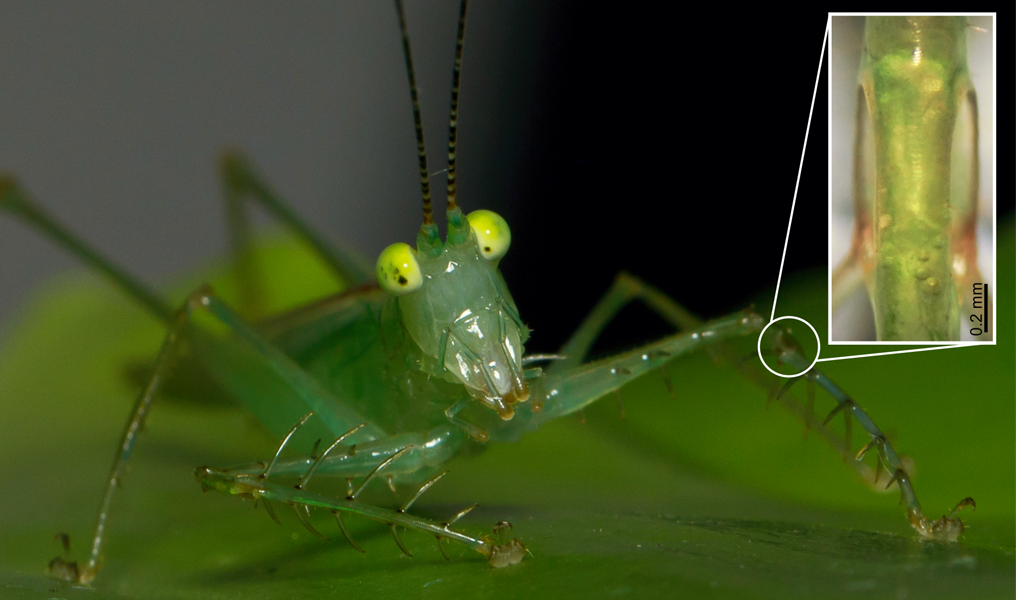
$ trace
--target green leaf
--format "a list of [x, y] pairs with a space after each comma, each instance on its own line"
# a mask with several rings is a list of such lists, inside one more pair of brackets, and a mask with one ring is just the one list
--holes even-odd
[[[740, 598], [824, 597], [1010, 598], [1014, 596], [1014, 498], [1016, 494], [1013, 339], [1003, 334], [998, 346], [826, 363], [826, 372], [855, 397], [914, 464], [912, 482], [930, 517], [937, 517], [968, 494], [978, 501], [978, 511], [963, 514], [970, 529], [958, 544], [920, 542], [909, 526], [895, 490], [878, 494], [813, 434], [805, 441], [801, 424], [775, 404], [766, 410], [766, 394], [703, 355], [680, 359], [670, 373], [678, 398], [670, 399], [660, 378], [649, 377], [622, 390], [627, 419], [620, 419], [615, 400], [607, 397], [579, 419], [557, 421], [516, 443], [452, 461], [452, 472], [417, 504], [422, 514], [441, 519], [476, 501], [482, 505], [462, 522], [471, 533], [484, 534], [504, 518], [534, 554], [518, 566], [496, 570], [474, 553], [447, 544], [451, 561], [446, 563], [431, 538], [408, 532], [402, 536], [415, 558], [402, 557], [385, 526], [347, 518], [352, 534], [368, 552], [362, 556], [343, 542], [329, 514], [315, 515], [315, 526], [334, 540], [316, 540], [280, 506], [281, 528], [250, 503], [201, 490], [191, 474], [198, 465], [223, 465], [267, 458], [275, 445], [239, 410], [164, 401], [158, 403], [135, 453], [123, 490], [114, 502], [104, 568], [91, 588], [68, 585], [43, 574], [48, 560], [62, 552], [54, 534], [70, 533], [74, 557], [83, 558], [113, 449], [138, 389], [125, 374], [131, 364], [154, 355], [163, 335], [157, 324], [98, 281], [76, 275], [45, 286], [0, 350], [0, 539], [0, 596], [7, 598], [282, 598], [474, 597], [593, 596]], [[825, 273], [813, 273], [784, 281], [778, 313], [804, 316], [824, 333]], [[999, 227], [999, 306], [1013, 307], [1014, 226]], [[291, 246], [271, 252], [271, 272], [298, 282], [328, 280], [294, 276], [302, 269], [321, 269]], [[330, 284], [316, 283], [271, 302], [278, 308], [327, 292]], [[999, 331], [1012, 332], [1012, 314], [999, 311]], [[390, 492], [380, 485], [373, 498], [393, 504]], [[832, 401], [820, 393], [816, 410], [831, 409]], [[228, 296], [227, 278], [214, 285]]]

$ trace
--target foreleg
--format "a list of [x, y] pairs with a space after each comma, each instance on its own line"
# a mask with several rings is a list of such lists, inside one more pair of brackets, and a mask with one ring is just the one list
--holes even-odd
[[[412, 556], [399, 535], [399, 527], [435, 536], [443, 553], [442, 541], [448, 540], [462, 544], [484, 555], [493, 566], [498, 567], [519, 563], [527, 551], [520, 540], [496, 540], [486, 537], [479, 538], [451, 529], [451, 525], [475, 507], [469, 506], [447, 521], [441, 523], [407, 513], [420, 496], [445, 475], [447, 471], [438, 473], [426, 481], [395, 511], [361, 502], [358, 497], [375, 477], [390, 477], [398, 470], [420, 473], [424, 465], [421, 461], [439, 464], [448, 458], [466, 438], [456, 427], [438, 428], [424, 436], [402, 435], [366, 444], [335, 448], [361, 428], [357, 426], [339, 437], [321, 456], [298, 459], [283, 465], [274, 459], [266, 466], [261, 462], [246, 468], [225, 470], [202, 467], [194, 473], [203, 487], [262, 502], [270, 516], [278, 522], [272, 503], [278, 502], [292, 507], [299, 521], [313, 534], [323, 539], [328, 539], [315, 529], [308, 519], [312, 508], [328, 510], [335, 516], [339, 529], [350, 544], [358, 551], [364, 551], [350, 536], [342, 515], [355, 514], [387, 524], [397, 545], [407, 555]], [[344, 499], [309, 492], [307, 488], [313, 475], [327, 470], [349, 477], [349, 491]], [[279, 485], [269, 481], [269, 475], [276, 476], [284, 472], [292, 474], [303, 473], [295, 486]], [[276, 455], [277, 459], [291, 436], [287, 436]], [[308, 414], [290, 433], [294, 432], [308, 419]], [[338, 455], [339, 460], [332, 460], [329, 454]], [[323, 467], [328, 462], [334, 463], [330, 469]], [[418, 444], [400, 445], [415, 440]], [[361, 480], [354, 485], [353, 477]]]
[[665, 338], [658, 341], [606, 359], [579, 366], [559, 368], [560, 362], [549, 369], [535, 402], [543, 402], [543, 411], [531, 417], [534, 425], [581, 410], [598, 399], [617, 390], [630, 381], [655, 369], [663, 368], [668, 362], [686, 353], [741, 336], [758, 335], [764, 323], [759, 315], [749, 312], [743, 312], [703, 324], [693, 331]]
[[[922, 536], [935, 539], [956, 540], [963, 531], [962, 521], [955, 517], [957, 511], [966, 506], [975, 506], [973, 499], [966, 498], [948, 515], [933, 521], [924, 516], [905, 469], [891, 444], [861, 407], [816, 368], [803, 375], [809, 383], [809, 401], [806, 408], [787, 396], [792, 380], [776, 392], [772, 387], [772, 376], [762, 372], [755, 361], [736, 356], [732, 347], [722, 341], [736, 336], [760, 332], [763, 324], [760, 317], [746, 313], [713, 322], [704, 327], [697, 318], [664, 294], [627, 273], [620, 273], [610, 289], [560, 351], [565, 358], [548, 367], [543, 391], [546, 407], [543, 413], [533, 416], [534, 425], [558, 416], [578, 411], [637, 376], [659, 367], [678, 354], [706, 345], [715, 356], [724, 358], [748, 379], [769, 390], [803, 420], [807, 428], [817, 430], [838, 450], [849, 453], [852, 416], [871, 437], [871, 441], [856, 457], [857, 462], [872, 448], [878, 448], [879, 463], [876, 478], [884, 462], [891, 478], [887, 484], [898, 483], [912, 525]], [[675, 327], [698, 330], [584, 366], [580, 366], [597, 336], [622, 307], [634, 299], [640, 299]], [[773, 350], [778, 359], [802, 371], [810, 366], [789, 331], [775, 338], [782, 344]], [[812, 412], [814, 396], [811, 386], [816, 384], [826, 390], [839, 404], [822, 423], [818, 422]], [[846, 435], [841, 440], [825, 426], [837, 413], [845, 411]]]
[[[434, 428], [429, 431], [397, 434], [389, 437], [331, 449], [318, 456], [308, 455], [277, 460], [272, 466], [271, 474], [281, 476], [302, 476], [313, 468], [313, 473], [342, 478], [357, 478], [366, 476], [380, 462], [394, 455], [405, 447], [413, 448], [396, 463], [386, 469], [385, 476], [393, 478], [397, 482], [419, 482], [452, 457], [467, 439], [466, 433], [456, 426], [446, 424]], [[250, 476], [266, 470], [264, 463], [259, 462], [237, 467], [216, 470], [224, 475], [234, 477]]]
[[[703, 326], [703, 321], [661, 291], [630, 274], [623, 272], [618, 275], [610, 288], [559, 352], [564, 358], [546, 368], [548, 376], [559, 374], [566, 370], [575, 368], [583, 362], [594, 342], [604, 328], [625, 305], [634, 300], [640, 300], [670, 324], [681, 330], [692, 330]], [[704, 344], [713, 356], [729, 363], [745, 378], [773, 394], [773, 377], [753, 360], [746, 360], [739, 349], [723, 343]], [[805, 423], [806, 430], [810, 429], [817, 430], [833, 447], [842, 453], [848, 444], [815, 419], [810, 408], [802, 406], [787, 394], [781, 393], [778, 398]], [[673, 395], [673, 386], [665, 370], [660, 369], [669, 392]], [[758, 322], [758, 332], [764, 323]], [[702, 338], [700, 342], [713, 341]]]
[[[925, 538], [954, 541], [964, 532], [963, 522], [954, 515], [965, 506], [976, 506], [974, 500], [968, 497], [959, 502], [950, 514], [935, 520], [929, 520], [924, 515], [905, 468], [888, 439], [864, 410], [843, 390], [817, 369], [813, 368], [801, 376], [826, 390], [838, 404], [824, 420], [823, 426], [842, 411], [846, 416], [846, 432], [845, 441], [849, 445], [851, 434], [851, 417], [855, 420], [870, 437], [870, 441], [857, 453], [855, 460], [860, 461], [869, 450], [875, 449], [877, 453], [877, 464], [875, 474], [876, 484], [883, 467], [890, 475], [886, 488], [897, 482], [901, 495], [901, 502], [906, 504], [911, 525]], [[808, 368], [811, 362], [800, 353], [799, 348], [787, 334], [783, 338], [784, 343], [775, 349], [779, 360], [801, 370]], [[796, 379], [789, 381], [781, 392], [785, 392]]]

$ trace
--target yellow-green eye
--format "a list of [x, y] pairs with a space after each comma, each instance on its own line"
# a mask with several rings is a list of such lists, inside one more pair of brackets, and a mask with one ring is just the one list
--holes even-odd
[[476, 210], [467, 215], [470, 226], [477, 240], [479, 249], [484, 258], [491, 261], [499, 259], [504, 256], [510, 246], [511, 238], [510, 230], [505, 220], [497, 214], [488, 210]]
[[395, 243], [386, 248], [379, 256], [376, 267], [377, 280], [382, 288], [393, 295], [405, 295], [421, 287], [423, 282], [422, 273], [418, 263], [414, 249], [405, 243]]

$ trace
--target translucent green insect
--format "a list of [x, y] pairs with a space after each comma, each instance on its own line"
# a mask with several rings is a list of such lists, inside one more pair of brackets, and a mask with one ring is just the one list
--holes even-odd
[[[338, 296], [251, 325], [206, 287], [198, 288], [178, 311], [48, 217], [13, 178], [0, 179], [0, 208], [39, 229], [105, 275], [166, 325], [168, 332], [149, 381], [130, 416], [109, 477], [87, 563], [79, 565], [56, 558], [50, 567], [56, 576], [87, 584], [99, 571], [112, 499], [152, 402], [175, 366], [186, 360], [198, 365], [282, 441], [274, 458], [230, 469], [200, 467], [195, 474], [204, 488], [256, 500], [274, 517], [277, 506], [289, 506], [308, 529], [317, 532], [307, 517], [312, 508], [331, 512], [352, 546], [359, 547], [348, 532], [343, 518], [358, 515], [388, 524], [397, 544], [408, 554], [399, 533], [407, 529], [475, 549], [495, 568], [517, 564], [527, 555], [524, 543], [507, 535], [510, 526], [498, 522], [491, 537], [471, 536], [452, 527], [469, 508], [442, 523], [409, 513], [416, 500], [442, 477], [446, 460], [474, 445], [513, 440], [549, 421], [579, 411], [642, 375], [659, 373], [671, 388], [663, 367], [683, 354], [705, 347], [754, 380], [764, 371], [752, 355], [746, 357], [727, 341], [758, 336], [766, 320], [749, 310], [704, 323], [649, 285], [622, 273], [563, 348], [554, 354], [526, 354], [529, 331], [497, 267], [510, 248], [511, 234], [504, 220], [489, 211], [461, 212], [456, 199], [455, 166], [458, 84], [467, 3], [461, 5], [452, 100], [448, 175], [447, 236], [442, 240], [432, 217], [429, 178], [405, 15], [397, 2], [415, 118], [423, 196], [423, 223], [414, 248], [399, 243], [382, 252], [373, 275], [356, 258], [331, 247], [284, 204], [239, 155], [227, 153], [220, 165], [228, 205], [235, 209], [253, 199], [311, 244], [351, 288]], [[807, 406], [792, 405], [807, 425], [850, 454], [850, 428], [856, 420], [871, 440], [860, 452], [877, 454], [876, 478], [885, 468], [889, 485], [897, 483], [914, 529], [927, 538], [955, 540], [964, 529], [954, 512], [935, 521], [925, 518], [902, 462], [883, 433], [854, 400], [810, 364], [792, 335], [784, 330], [764, 350], [778, 362], [801, 372], [809, 390]], [[594, 341], [622, 307], [639, 299], [683, 332], [602, 360], [584, 363]], [[362, 502], [362, 490], [379, 477], [393, 486], [413, 485], [396, 509]], [[324, 448], [297, 458], [283, 457], [283, 451], [296, 435], [325, 440]], [[345, 498], [313, 493], [315, 478], [327, 475], [350, 481]], [[813, 412], [815, 384], [830, 394], [836, 404], [823, 423]], [[843, 412], [847, 435], [837, 439], [824, 425]], [[796, 378], [774, 392], [772, 399], [790, 403], [787, 391]], [[240, 220], [233, 222], [238, 245], [247, 239]], [[967, 498], [956, 509], [973, 503]]]
[[889, 341], [959, 341], [962, 307], [969, 314], [972, 285], [984, 281], [978, 269], [976, 237], [980, 184], [978, 104], [967, 59], [969, 22], [966, 16], [869, 16], [865, 21], [863, 54], [858, 76], [853, 192], [856, 217], [851, 250], [832, 278], [834, 304], [839, 304], [861, 281], [867, 285], [874, 310], [878, 339]]

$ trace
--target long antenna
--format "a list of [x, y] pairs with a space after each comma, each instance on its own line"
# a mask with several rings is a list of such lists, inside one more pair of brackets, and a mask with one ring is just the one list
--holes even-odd
[[412, 101], [417, 142], [423, 204], [424, 226], [433, 224], [432, 209], [429, 176], [427, 165], [420, 106], [414, 72], [411, 52], [409, 35], [402, 0], [395, 0], [402, 37], [403, 48], [409, 82]]
[[460, 82], [460, 77], [467, 6], [469, 0], [461, 0], [460, 9], [452, 83], [448, 155], [447, 184], [447, 211], [451, 211], [457, 208], [456, 197], [456, 151], [457, 129], [457, 118]]

